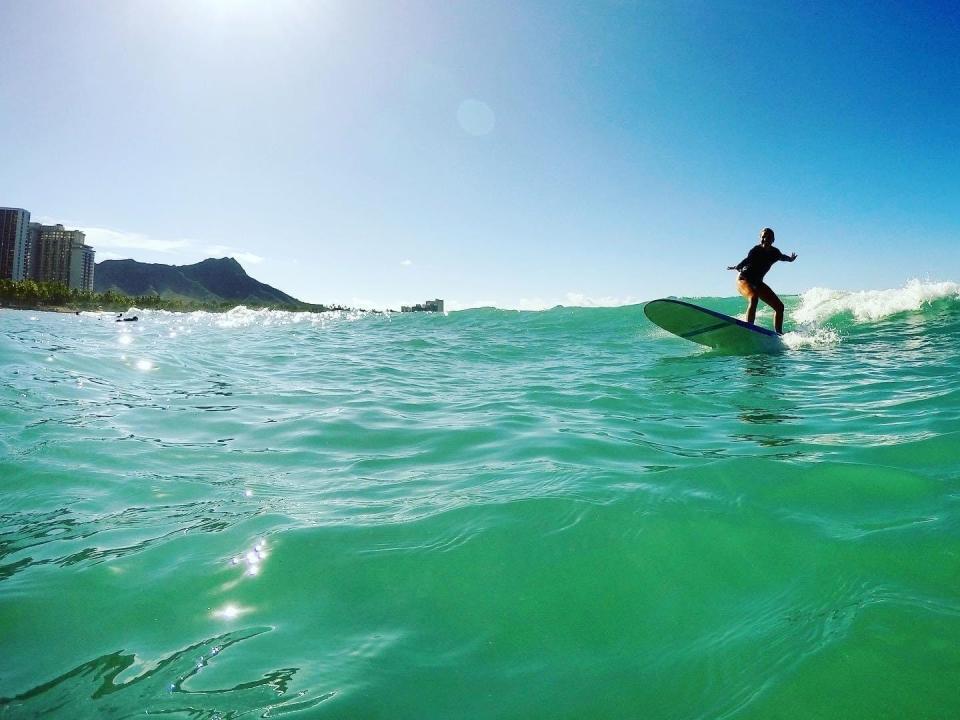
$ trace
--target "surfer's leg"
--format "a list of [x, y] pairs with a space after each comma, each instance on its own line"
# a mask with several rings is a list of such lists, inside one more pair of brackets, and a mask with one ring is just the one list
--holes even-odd
[[737, 285], [738, 292], [748, 301], [748, 306], [746, 320], [748, 323], [753, 324], [755, 320], [756, 311], [758, 303], [758, 296], [754, 288], [746, 281], [738, 278]]
[[782, 328], [784, 317], [784, 306], [781, 300], [771, 288], [763, 282], [756, 288], [758, 297], [761, 299], [774, 310], [775, 316], [774, 324], [776, 332], [782, 333]]

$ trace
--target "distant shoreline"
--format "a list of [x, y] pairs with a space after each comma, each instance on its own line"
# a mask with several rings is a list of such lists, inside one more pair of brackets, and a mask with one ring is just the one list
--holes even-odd
[[[5, 309], [26, 311], [33, 312], [52, 312], [60, 314], [75, 314], [79, 312], [90, 311], [88, 310], [76, 309], [60, 306], [16, 306], [5, 304], [0, 304], [0, 309]], [[105, 309], [103, 312], [112, 312]]]
[[[195, 311], [226, 312], [238, 306], [260, 309], [318, 313], [333, 311], [349, 311], [353, 309], [338, 305], [329, 306], [303, 302], [288, 296], [277, 298], [262, 298], [245, 296], [240, 293], [232, 293], [210, 298], [192, 298], [174, 294], [149, 293], [145, 294], [129, 294], [112, 289], [102, 292], [88, 290], [72, 289], [62, 282], [43, 282], [31, 280], [16, 280], [0, 279], [0, 307], [38, 311], [49, 310], [56, 312], [101, 311], [123, 312], [131, 308], [167, 310], [173, 312], [191, 312]], [[240, 295], [232, 300], [228, 295]], [[238, 273], [244, 271], [237, 264]], [[248, 276], [244, 273], [243, 277], [253, 282]]]
[[[186, 307], [175, 308], [165, 307], [141, 307], [136, 303], [93, 307], [54, 305], [14, 305], [6, 303], [0, 303], [0, 309], [5, 309], [32, 312], [47, 312], [76, 315], [83, 312], [98, 313], [125, 313], [133, 309], [140, 311], [145, 310], [164, 310], [170, 312], [200, 312], [223, 313], [229, 312], [237, 307], [243, 307], [255, 310], [268, 310], [286, 312], [302, 312], [314, 314], [333, 312], [352, 312], [356, 309], [338, 306], [326, 307], [322, 309], [311, 309], [252, 305], [240, 302], [228, 306]], [[380, 310], [366, 310], [377, 315], [386, 312]]]

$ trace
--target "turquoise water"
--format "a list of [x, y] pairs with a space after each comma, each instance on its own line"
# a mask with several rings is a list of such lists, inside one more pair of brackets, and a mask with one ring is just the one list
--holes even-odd
[[[788, 301], [788, 352], [781, 355], [722, 356], [666, 334], [646, 321], [641, 306], [517, 312], [484, 308], [440, 315], [311, 315], [237, 309], [223, 316], [139, 311], [141, 323], [114, 323], [110, 315], [0, 311], [0, 717], [124, 718], [155, 714], [181, 718], [953, 718], [960, 710], [960, 285], [914, 283], [904, 288], [863, 294], [813, 290]], [[724, 312], [742, 313], [740, 299], [691, 299]]]

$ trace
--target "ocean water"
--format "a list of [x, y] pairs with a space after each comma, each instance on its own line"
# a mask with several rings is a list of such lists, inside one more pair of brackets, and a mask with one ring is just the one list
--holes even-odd
[[[0, 715], [5, 718], [514, 718], [957, 718], [960, 705], [960, 285], [914, 282], [902, 288], [860, 293], [813, 289], [787, 302], [788, 351], [779, 355], [725, 356], [673, 337], [646, 322], [641, 306], [515, 312], [488, 308], [440, 314], [298, 314], [238, 309], [223, 315], [138, 311], [139, 323], [114, 323], [111, 315], [0, 311]], [[741, 299], [689, 298], [723, 312], [742, 313]]]

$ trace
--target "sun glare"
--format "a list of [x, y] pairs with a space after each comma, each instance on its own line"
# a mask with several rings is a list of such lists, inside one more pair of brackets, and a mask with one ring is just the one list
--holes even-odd
[[282, 16], [305, 4], [301, 0], [191, 0], [185, 5], [213, 19], [218, 19], [223, 21], [238, 20], [256, 20]]

